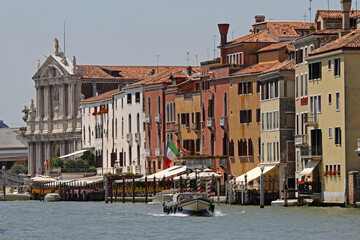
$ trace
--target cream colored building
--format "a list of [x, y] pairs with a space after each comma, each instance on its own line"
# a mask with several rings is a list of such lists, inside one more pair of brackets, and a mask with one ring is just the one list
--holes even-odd
[[320, 177], [321, 179], [321, 201], [325, 203], [347, 203], [347, 172], [360, 169], [360, 162], [358, 156], [354, 151], [357, 147], [357, 139], [360, 135], [360, 126], [358, 122], [360, 115], [359, 111], [360, 105], [358, 98], [360, 91], [360, 82], [357, 80], [360, 73], [359, 65], [360, 57], [360, 45], [358, 39], [360, 36], [359, 30], [347, 34], [347, 35], [312, 52], [307, 59], [309, 66], [309, 87], [308, 91], [310, 108], [309, 117], [313, 121], [309, 128], [310, 138], [310, 144], [309, 155], [312, 161], [316, 159], [321, 159]]

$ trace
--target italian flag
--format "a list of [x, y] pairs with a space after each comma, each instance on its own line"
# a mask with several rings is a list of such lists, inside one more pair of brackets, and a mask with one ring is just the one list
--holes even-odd
[[176, 157], [176, 156], [180, 154], [179, 153], [177, 149], [171, 140], [168, 143], [167, 151], [166, 156], [166, 168], [168, 168], [172, 162]]

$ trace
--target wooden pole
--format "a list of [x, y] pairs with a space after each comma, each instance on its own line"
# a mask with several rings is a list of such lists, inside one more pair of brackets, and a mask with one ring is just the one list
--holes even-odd
[[122, 189], [123, 187], [122, 191], [123, 203], [125, 203], [125, 178], [123, 175], [123, 182]]
[[115, 202], [117, 202], [118, 189], [118, 185], [116, 182], [115, 187], [116, 187], [115, 190]]
[[3, 201], [6, 201], [6, 187], [4, 183], [2, 189], [3, 187]]
[[156, 193], [156, 178], [154, 174], [153, 188], [153, 197], [155, 197]]
[[109, 182], [110, 188], [110, 201], [112, 204], [113, 200], [113, 179], [114, 178], [110, 177], [110, 184]]
[[147, 176], [145, 176], [145, 202], [147, 205], [148, 201], [148, 189], [147, 180]]
[[133, 183], [132, 187], [133, 199], [133, 203], [135, 203], [135, 177], [133, 177]]
[[220, 182], [218, 179], [217, 184], [217, 197], [218, 207], [220, 204]]
[[104, 188], [105, 186], [105, 203], [108, 203], [109, 193], [109, 177], [107, 174], [105, 177]]
[[182, 177], [180, 174], [179, 188], [180, 194], [182, 191]]

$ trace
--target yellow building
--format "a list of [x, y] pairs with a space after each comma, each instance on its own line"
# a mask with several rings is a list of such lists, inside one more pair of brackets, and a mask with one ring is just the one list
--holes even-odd
[[357, 147], [357, 139], [360, 135], [360, 126], [358, 121], [360, 118], [360, 103], [358, 98], [360, 91], [360, 82], [358, 78], [360, 71], [359, 65], [360, 59], [360, 31], [356, 30], [332, 42], [317, 49], [310, 53], [307, 59], [309, 68], [309, 79], [308, 92], [310, 109], [307, 121], [309, 136], [309, 148], [303, 150], [302, 156], [308, 156], [308, 159], [314, 162], [313, 167], [318, 163], [320, 167], [321, 197], [321, 201], [325, 203], [338, 203], [342, 204], [347, 202], [347, 172], [354, 170], [358, 170], [360, 166], [359, 158], [354, 151]]

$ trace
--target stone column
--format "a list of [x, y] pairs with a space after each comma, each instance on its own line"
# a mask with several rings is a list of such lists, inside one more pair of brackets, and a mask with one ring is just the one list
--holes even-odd
[[94, 96], [96, 96], [97, 92], [97, 87], [96, 83], [92, 83], [93, 95]]
[[28, 173], [31, 177], [32, 176], [34, 175], [33, 162], [34, 161], [33, 156], [33, 144], [34, 146], [33, 142], [28, 142]]
[[36, 142], [36, 154], [35, 156], [36, 160], [35, 169], [36, 175], [40, 175], [41, 173], [41, 142]]
[[59, 107], [60, 105], [59, 114], [59, 118], [61, 119], [66, 118], [65, 113], [65, 86], [64, 84], [60, 84], [59, 86], [60, 90], [59, 101], [60, 99]]
[[48, 120], [49, 116], [49, 97], [48, 99], [49, 91], [49, 86], [47, 85], [45, 86], [44, 87], [44, 94], [43, 92], [44, 96], [44, 120]]
[[73, 115], [73, 100], [74, 102], [73, 95], [74, 86], [73, 84], [69, 84], [68, 87], [68, 107], [67, 105], [68, 111], [68, 119], [71, 119]]
[[36, 86], [36, 120], [38, 120], [40, 116], [40, 97], [39, 88], [40, 87]]
[[62, 156], [66, 154], [66, 153], [65, 150], [66, 152], [65, 145], [65, 141], [61, 140], [60, 143], [60, 156]]

